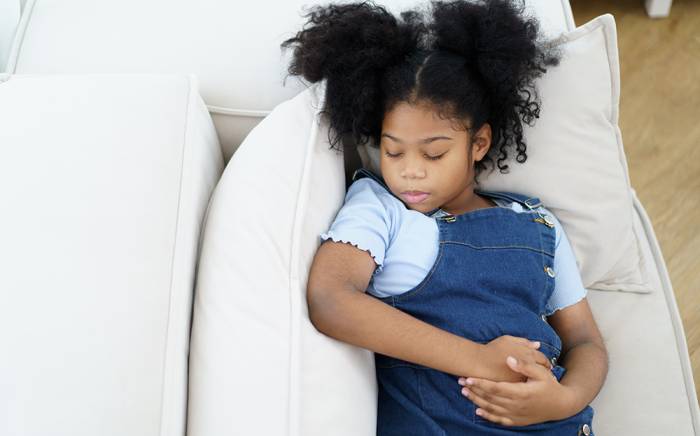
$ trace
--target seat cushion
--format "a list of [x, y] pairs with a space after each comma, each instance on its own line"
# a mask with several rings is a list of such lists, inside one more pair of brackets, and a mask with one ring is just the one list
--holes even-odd
[[184, 435], [190, 317], [201, 226], [211, 192], [223, 169], [223, 160], [214, 128], [192, 78], [184, 76], [91, 76], [5, 76], [0, 79], [0, 196], [4, 208], [0, 218], [0, 400], [0, 434], [28, 436], [59, 435]]
[[639, 241], [654, 292], [643, 294], [590, 291], [587, 297], [609, 353], [609, 371], [605, 384], [591, 406], [595, 409], [594, 432], [603, 435], [627, 435], [654, 436], [659, 435], [692, 436], [698, 434], [700, 419], [697, 398], [683, 329], [673, 291], [649, 220], [640, 203], [635, 199], [634, 225], [636, 233], [643, 236]]

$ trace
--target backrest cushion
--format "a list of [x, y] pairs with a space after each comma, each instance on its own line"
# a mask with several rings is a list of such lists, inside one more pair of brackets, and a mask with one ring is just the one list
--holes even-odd
[[[196, 74], [201, 84], [201, 93], [212, 114], [227, 161], [246, 135], [272, 108], [303, 90], [304, 86], [294, 78], [285, 79], [290, 52], [281, 53], [280, 43], [294, 35], [302, 26], [304, 8], [325, 2], [314, 0], [288, 0], [275, 2], [273, 8], [269, 2], [224, 2], [217, 0], [198, 0], [195, 7], [190, 1], [156, 0], [126, 0], [102, 2], [98, 8], [93, 0], [61, 0], [59, 7], [53, 0], [27, 0], [8, 64], [8, 71], [12, 73], [143, 73], [162, 72]], [[543, 1], [526, 0], [527, 8], [541, 18], [545, 30], [552, 35], [562, 33], [572, 21], [568, 0]], [[378, 2], [395, 13], [424, 2], [420, 0], [385, 0]]]
[[201, 226], [210, 196], [224, 166], [215, 130], [193, 77], [165, 75], [74, 75], [44, 76], [0, 75], [0, 196], [3, 210], [0, 220], [0, 434], [29, 436], [68, 434], [77, 436], [110, 435], [184, 435], [190, 319]]
[[376, 414], [376, 390], [371, 352], [342, 343], [319, 333], [309, 321], [305, 295], [307, 275], [319, 241], [318, 235], [328, 227], [344, 198], [343, 155], [329, 148], [327, 124], [319, 116], [324, 86], [315, 85], [274, 109], [248, 136], [229, 162], [212, 198], [205, 230], [197, 283], [191, 343], [188, 431], [189, 436], [249, 434], [282, 435], [374, 435]]

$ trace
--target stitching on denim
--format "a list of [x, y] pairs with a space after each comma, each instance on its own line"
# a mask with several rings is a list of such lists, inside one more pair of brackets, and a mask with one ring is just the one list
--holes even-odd
[[[555, 346], [554, 345], [540, 339], [537, 339], [541, 344], [547, 347], [549, 347], [550, 351], [554, 350], [557, 352], [553, 353], [552, 357], [556, 357], [558, 361], [561, 356], [561, 349]], [[542, 352], [541, 349], [540, 347], [540, 352]], [[544, 351], [543, 354], [545, 354]]]
[[426, 403], [424, 400], [421, 388], [421, 379], [420, 374], [418, 374], [414, 369], [413, 374], [415, 378], [417, 388], [417, 392], [421, 408], [421, 409], [425, 410], [426, 409], [425, 405]]
[[553, 257], [554, 255], [548, 251], [527, 246], [512, 245], [494, 246], [477, 246], [464, 242], [458, 241], [446, 240], [441, 243], [450, 244], [461, 245], [466, 246], [472, 248], [476, 250], [480, 250], [495, 249], [493, 250], [502, 249], [520, 249], [530, 251], [547, 255]]
[[[556, 229], [554, 228], [545, 227], [540, 229], [539, 233], [540, 246], [545, 248], [545, 243], [552, 248], [554, 254], [556, 252]], [[544, 300], [543, 310], [545, 313], [548, 309], [547, 305], [555, 287], [555, 278], [548, 275], [545, 279], [545, 286], [543, 290]], [[542, 261], [544, 268], [548, 267], [553, 268], [554, 264], [554, 255], [553, 253], [550, 260], [552, 265], [550, 266], [547, 258], [543, 258]], [[559, 354], [562, 352], [559, 349]]]

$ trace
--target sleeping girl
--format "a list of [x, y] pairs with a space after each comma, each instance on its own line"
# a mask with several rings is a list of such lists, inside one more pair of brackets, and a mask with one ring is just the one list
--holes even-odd
[[310, 318], [317, 329], [330, 337], [374, 351], [378, 392], [377, 435], [593, 435], [593, 410], [589, 405], [601, 389], [607, 370], [607, 353], [588, 304], [572, 249], [557, 218], [534, 197], [514, 192], [495, 192], [479, 189], [478, 176], [484, 171], [507, 172], [510, 164], [525, 164], [528, 155], [522, 125], [534, 123], [540, 109], [534, 81], [558, 62], [558, 56], [540, 37], [538, 23], [510, 0], [433, 2], [429, 10], [404, 12], [398, 18], [375, 4], [366, 2], [316, 7], [309, 13], [306, 27], [282, 45], [294, 49], [290, 72], [311, 82], [326, 81], [325, 113], [331, 126], [331, 145], [350, 155], [360, 143], [380, 148], [380, 175], [363, 168], [355, 171], [343, 204], [315, 256], [308, 281], [307, 298]]

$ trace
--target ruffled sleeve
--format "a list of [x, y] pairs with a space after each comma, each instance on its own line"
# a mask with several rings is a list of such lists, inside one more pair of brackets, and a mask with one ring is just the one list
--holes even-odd
[[367, 252], [371, 255], [377, 266], [375, 274], [381, 271], [386, 253], [391, 239], [390, 235], [392, 210], [389, 198], [390, 194], [379, 184], [370, 178], [363, 178], [354, 182], [347, 191], [344, 204], [339, 211], [329, 230], [319, 236], [324, 241], [329, 239], [335, 242], [347, 243]]

